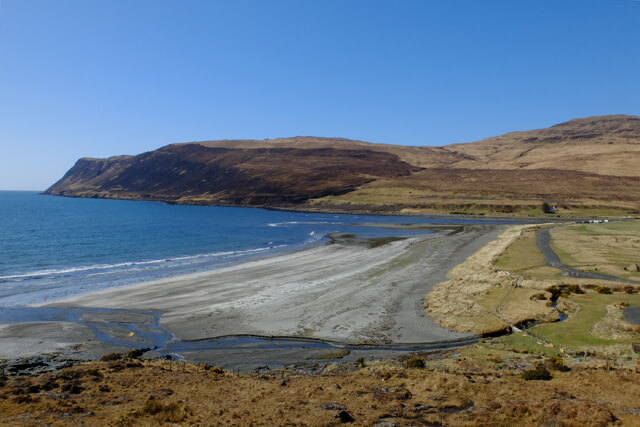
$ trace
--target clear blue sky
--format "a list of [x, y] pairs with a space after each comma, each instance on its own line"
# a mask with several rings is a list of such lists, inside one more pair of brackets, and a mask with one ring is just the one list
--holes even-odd
[[582, 116], [619, 113], [640, 115], [640, 1], [628, 0], [501, 0], [382, 1], [326, 0], [270, 1], [57, 0], [0, 0], [0, 189], [44, 189], [62, 176], [77, 158], [141, 153], [174, 142], [212, 139], [267, 138], [304, 135], [345, 137], [375, 142], [414, 145], [438, 145], [472, 141], [510, 131], [539, 128]]

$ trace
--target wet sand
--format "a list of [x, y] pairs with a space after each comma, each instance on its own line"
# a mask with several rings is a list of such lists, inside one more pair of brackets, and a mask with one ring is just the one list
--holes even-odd
[[159, 323], [182, 341], [241, 334], [308, 337], [350, 343], [421, 343], [461, 338], [466, 335], [448, 331], [435, 324], [423, 311], [423, 297], [436, 284], [444, 279], [448, 271], [496, 236], [499, 227], [494, 225], [469, 225], [460, 230], [443, 230], [427, 235], [394, 241], [368, 248], [353, 242], [339, 242], [207, 272], [182, 276], [89, 294], [52, 304], [59, 307], [95, 307], [157, 311], [163, 313]]
[[[68, 340], [46, 340], [52, 325], [43, 322], [0, 328], [0, 347], [8, 342], [21, 343], [0, 356], [7, 358], [37, 351], [50, 351], [83, 343], [94, 352], [99, 352], [101, 336], [113, 336], [118, 340], [106, 343], [104, 348], [153, 346], [154, 342], [140, 340], [140, 335], [151, 330], [140, 321], [141, 311], [157, 312], [160, 317], [157, 327], [178, 342], [241, 335], [311, 338], [345, 344], [402, 344], [444, 342], [471, 338], [474, 334], [453, 332], [437, 325], [424, 311], [424, 297], [434, 285], [446, 279], [446, 273], [497, 236], [504, 226], [492, 224], [474, 224], [435, 229], [435, 233], [410, 238], [369, 241], [349, 235], [335, 236], [330, 244], [201, 273], [186, 275], [98, 292], [53, 303], [46, 306], [83, 312], [81, 323], [65, 323], [70, 335]], [[260, 345], [215, 351], [216, 359], [254, 352]], [[308, 359], [309, 351], [302, 346], [297, 352], [288, 349], [284, 358], [291, 361]], [[184, 354], [191, 360], [201, 360], [208, 353], [192, 348]], [[95, 312], [96, 309], [118, 309], [118, 313]], [[277, 352], [270, 352], [270, 359], [277, 360]]]

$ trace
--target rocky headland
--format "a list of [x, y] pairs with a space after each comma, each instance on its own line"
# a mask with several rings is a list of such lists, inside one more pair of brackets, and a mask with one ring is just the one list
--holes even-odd
[[62, 196], [162, 201], [166, 203], [245, 206], [326, 211], [397, 213], [441, 213], [542, 215], [541, 206], [544, 201], [553, 205], [558, 215], [636, 215], [640, 209], [640, 117], [616, 115], [576, 119], [544, 129], [510, 133], [476, 142], [435, 147], [423, 147], [377, 144], [337, 138], [299, 137], [264, 140], [225, 140], [172, 144], [150, 152], [102, 159], [82, 158], [56, 183], [46, 190], [46, 194]]

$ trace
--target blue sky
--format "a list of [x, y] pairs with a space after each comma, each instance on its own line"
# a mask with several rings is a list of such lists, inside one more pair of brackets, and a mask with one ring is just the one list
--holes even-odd
[[304, 135], [345, 137], [375, 142], [412, 145], [438, 145], [472, 141], [510, 131], [540, 128], [581, 116], [619, 113], [640, 115], [640, 1], [628, 0], [504, 0], [378, 1], [332, 0], [265, 1], [0, 0], [0, 189], [44, 189], [62, 176], [77, 158], [141, 153], [174, 142], [214, 139], [267, 138]]

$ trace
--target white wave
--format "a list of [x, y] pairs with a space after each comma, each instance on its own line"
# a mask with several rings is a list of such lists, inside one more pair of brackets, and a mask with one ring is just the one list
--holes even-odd
[[0, 276], [0, 280], [34, 278], [50, 276], [55, 276], [79, 272], [101, 270], [114, 269], [124, 267], [131, 267], [176, 262], [218, 257], [234, 256], [235, 257], [253, 253], [266, 251], [287, 246], [284, 244], [238, 251], [228, 251], [177, 257], [143, 261], [135, 261], [110, 264], [102, 264], [87, 266], [73, 267], [61, 269], [56, 269], [42, 270], [28, 273], [12, 275]]
[[345, 223], [341, 222], [321, 221], [287, 221], [289, 222], [270, 223], [266, 224], [271, 227], [281, 227], [293, 225], [342, 225]]
[[315, 231], [311, 231], [309, 234], [309, 238], [306, 239], [305, 244], [308, 244], [316, 242], [323, 238], [321, 234], [316, 234]]

